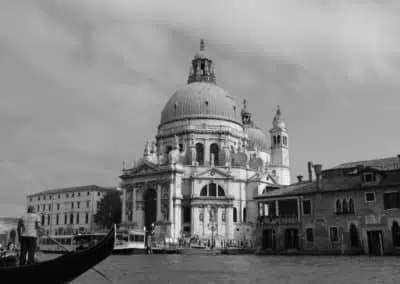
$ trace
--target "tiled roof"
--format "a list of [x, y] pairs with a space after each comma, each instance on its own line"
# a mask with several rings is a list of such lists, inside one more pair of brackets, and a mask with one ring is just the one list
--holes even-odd
[[316, 191], [316, 183], [315, 181], [309, 182], [311, 181], [304, 181], [306, 182], [297, 183], [286, 186], [280, 186], [279, 188], [268, 191], [264, 193], [260, 196], [257, 198], [269, 197], [273, 197], [288, 196], [299, 195], [314, 192]]
[[[368, 188], [361, 185], [361, 178], [357, 175], [341, 175], [340, 174], [322, 179], [322, 188], [318, 191], [322, 193], [327, 192], [341, 191], [356, 190], [364, 190]], [[298, 183], [287, 186], [281, 186], [278, 188], [267, 192], [260, 196], [256, 197], [256, 199], [263, 198], [281, 197], [290, 196], [295, 196], [313, 193], [317, 192], [316, 181], [311, 182], [307, 181], [307, 182]], [[373, 186], [376, 188], [386, 188], [396, 186], [400, 188], [400, 170], [395, 170], [385, 171], [383, 174], [383, 178], [381, 183]]]
[[380, 159], [370, 160], [351, 162], [340, 164], [332, 168], [333, 169], [340, 169], [351, 168], [359, 166], [368, 167], [374, 168], [380, 170], [385, 170], [383, 171], [389, 170], [400, 169], [400, 158], [398, 157], [392, 157], [388, 158], [384, 158]]
[[29, 197], [38, 196], [36, 195], [54, 194], [72, 192], [78, 192], [93, 191], [108, 192], [117, 190], [116, 187], [102, 187], [95, 185], [87, 185], [83, 186], [80, 186], [64, 188], [46, 190], [29, 195], [27, 196]]

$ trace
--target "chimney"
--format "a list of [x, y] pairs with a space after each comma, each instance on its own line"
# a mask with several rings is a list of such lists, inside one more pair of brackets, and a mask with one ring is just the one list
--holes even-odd
[[400, 161], [400, 154], [398, 154], [397, 157]]
[[320, 164], [316, 164], [315, 166], [314, 164], [314, 169], [316, 177], [317, 189], [320, 189], [321, 187], [321, 181], [322, 169], [322, 165]]
[[301, 183], [302, 181], [303, 176], [302, 175], [298, 175], [297, 177], [298, 181], [298, 183]]
[[312, 179], [312, 163], [310, 160], [308, 163], [308, 172], [309, 180], [311, 183]]

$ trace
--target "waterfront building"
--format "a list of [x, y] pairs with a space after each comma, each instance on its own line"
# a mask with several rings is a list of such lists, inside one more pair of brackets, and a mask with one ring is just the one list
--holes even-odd
[[177, 90], [168, 101], [163, 109], [155, 140], [146, 143], [143, 156], [130, 168], [124, 168], [120, 177], [123, 191], [123, 224], [153, 232], [153, 239], [159, 242], [171, 241], [175, 243], [185, 238], [200, 243], [219, 247], [234, 244], [253, 246], [254, 239], [254, 230], [257, 217], [257, 204], [254, 197], [262, 193], [267, 185], [290, 185], [289, 134], [279, 106], [273, 119], [269, 138], [255, 123], [245, 101], [241, 110], [227, 91], [217, 86], [213, 61], [204, 48], [204, 40], [191, 62], [187, 85]]
[[27, 196], [27, 201], [28, 205], [33, 205], [41, 218], [41, 223], [46, 233], [59, 235], [60, 234], [70, 234], [80, 232], [91, 232], [95, 230], [96, 226], [94, 222], [94, 217], [99, 207], [100, 200], [108, 192], [117, 190], [116, 188], [102, 187], [95, 185], [80, 186], [65, 188], [47, 190], [32, 194]]
[[[273, 187], [268, 188], [262, 195], [256, 198], [259, 203], [259, 222], [257, 232], [258, 248], [265, 250], [287, 250], [334, 251], [342, 253], [350, 253], [387, 254], [400, 253], [400, 156], [389, 158], [345, 163], [323, 171], [321, 165], [309, 165], [309, 179], [303, 182], [300, 176], [298, 183], [287, 186]], [[312, 178], [312, 166], [315, 173], [315, 179]]]

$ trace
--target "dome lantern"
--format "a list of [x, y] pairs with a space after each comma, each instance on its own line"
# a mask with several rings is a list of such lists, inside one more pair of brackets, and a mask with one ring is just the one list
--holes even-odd
[[200, 44], [200, 51], [196, 53], [192, 62], [188, 78], [188, 84], [195, 82], [207, 82], [215, 84], [216, 80], [212, 61], [208, 54], [206, 53], [205, 48], [204, 39], [201, 39]]
[[283, 116], [282, 116], [279, 104], [277, 106], [277, 110], [275, 115], [273, 119], [273, 128], [277, 128], [284, 129], [286, 128]]

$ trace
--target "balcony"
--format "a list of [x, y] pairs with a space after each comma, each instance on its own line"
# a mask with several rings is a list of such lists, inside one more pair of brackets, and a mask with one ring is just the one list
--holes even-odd
[[269, 225], [273, 225], [277, 226], [282, 225], [295, 225], [299, 223], [298, 218], [297, 216], [260, 216], [259, 218], [260, 224]]

